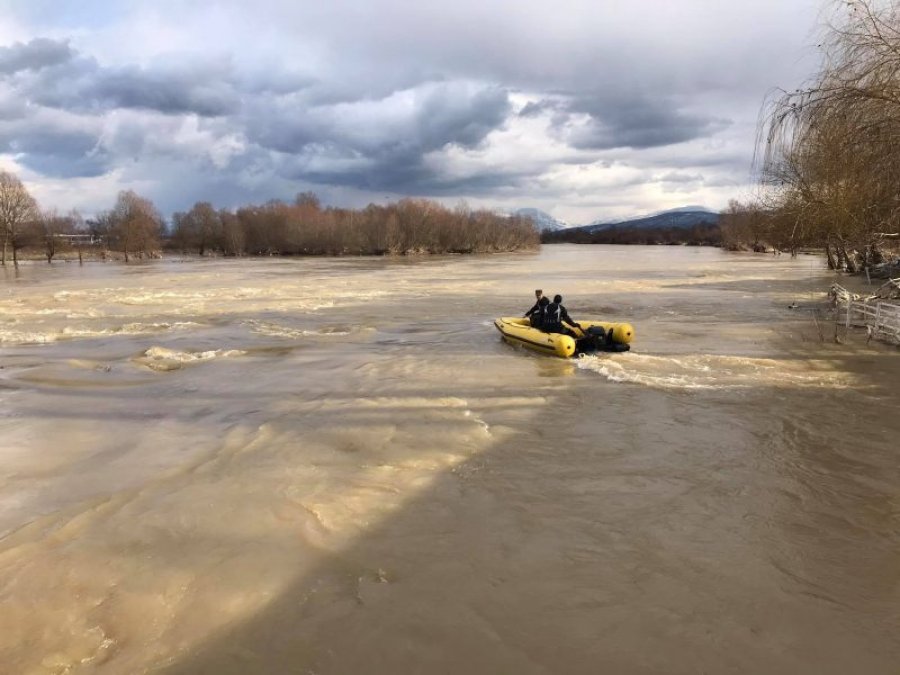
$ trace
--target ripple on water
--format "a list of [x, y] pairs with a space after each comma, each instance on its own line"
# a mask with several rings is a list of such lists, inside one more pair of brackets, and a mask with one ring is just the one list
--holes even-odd
[[314, 329], [300, 328], [294, 328], [273, 322], [256, 320], [249, 320], [244, 323], [251, 327], [252, 332], [270, 337], [277, 337], [291, 339], [295, 339], [314, 336], [333, 336], [337, 337], [350, 335], [352, 331], [348, 328], [339, 326], [327, 326]]
[[191, 330], [202, 326], [203, 324], [191, 321], [177, 321], [175, 322], [132, 322], [117, 326], [70, 325], [42, 330], [23, 331], [19, 330], [0, 329], [0, 343], [16, 345], [50, 344], [65, 340], [87, 339], [114, 336], [128, 336], [151, 335], [170, 331]]

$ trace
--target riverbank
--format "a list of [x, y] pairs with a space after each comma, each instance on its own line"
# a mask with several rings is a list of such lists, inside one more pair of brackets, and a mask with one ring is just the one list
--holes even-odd
[[[146, 262], [156, 260], [182, 260], [187, 261], [240, 260], [251, 261], [257, 259], [311, 259], [334, 258], [338, 259], [357, 258], [384, 258], [459, 257], [488, 255], [535, 254], [541, 245], [517, 247], [511, 250], [502, 249], [430, 251], [426, 249], [412, 249], [398, 253], [383, 252], [373, 253], [282, 253], [227, 255], [220, 252], [212, 252], [201, 255], [194, 253], [184, 253], [171, 250], [158, 250], [136, 254], [130, 253], [128, 262]], [[105, 249], [62, 250], [54, 255], [48, 264], [64, 263], [126, 262], [124, 252]], [[27, 249], [19, 252], [17, 261], [21, 264], [48, 263], [46, 254], [39, 250]], [[13, 267], [14, 263], [10, 257], [4, 267]]]
[[[17, 253], [17, 259], [19, 264], [25, 263], [29, 264], [40, 263], [48, 264], [65, 263], [112, 262], [125, 262], [125, 256], [123, 252], [93, 247], [85, 247], [77, 249], [66, 249], [55, 252], [49, 261], [47, 255], [43, 250], [35, 249], [23, 249]], [[130, 260], [150, 260], [161, 259], [164, 254], [160, 251], [154, 251], [137, 255], [129, 254]], [[9, 256], [4, 267], [14, 267], [13, 257]]]

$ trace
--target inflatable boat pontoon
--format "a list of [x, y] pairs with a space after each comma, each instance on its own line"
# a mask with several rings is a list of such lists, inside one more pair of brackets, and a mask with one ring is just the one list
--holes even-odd
[[494, 325], [500, 332], [504, 340], [512, 344], [517, 344], [542, 353], [567, 358], [583, 353], [628, 351], [634, 334], [634, 328], [629, 323], [615, 323], [591, 321], [580, 321], [583, 330], [571, 328], [579, 337], [575, 338], [560, 333], [547, 333], [530, 326], [529, 319], [516, 317], [502, 317], [495, 320]]

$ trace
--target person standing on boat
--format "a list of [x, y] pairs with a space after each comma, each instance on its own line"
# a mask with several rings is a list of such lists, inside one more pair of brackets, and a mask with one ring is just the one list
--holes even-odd
[[562, 296], [557, 294], [553, 297], [553, 302], [547, 305], [542, 330], [549, 333], [560, 333], [568, 335], [572, 337], [578, 337], [576, 333], [564, 327], [563, 323], [581, 330], [581, 325], [571, 319], [566, 309], [562, 304]]
[[542, 289], [536, 289], [535, 294], [536, 300], [534, 305], [524, 315], [525, 318], [529, 318], [532, 327], [540, 327], [541, 301], [543, 298]]
[[542, 330], [547, 317], [547, 309], [551, 301], [546, 297], [542, 297], [537, 304], [538, 310], [531, 317], [531, 326]]

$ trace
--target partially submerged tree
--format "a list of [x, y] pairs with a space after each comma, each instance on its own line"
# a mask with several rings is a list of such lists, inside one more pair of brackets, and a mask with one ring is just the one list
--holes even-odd
[[24, 245], [42, 249], [49, 264], [64, 245], [69, 245], [71, 235], [81, 230], [90, 235], [90, 246], [100, 242], [109, 250], [120, 251], [128, 263], [132, 258], [156, 255], [164, 238], [169, 248], [204, 255], [214, 250], [228, 256], [257, 255], [395, 255], [458, 253], [482, 253], [534, 249], [541, 241], [533, 220], [484, 210], [473, 211], [463, 204], [453, 210], [434, 200], [409, 198], [387, 205], [370, 204], [363, 209], [324, 208], [314, 193], [301, 193], [291, 202], [273, 200], [261, 205], [249, 205], [234, 211], [214, 209], [208, 202], [198, 202], [187, 212], [174, 214], [172, 236], [166, 239], [165, 223], [152, 202], [132, 191], [120, 191], [114, 207], [83, 223], [77, 214], [61, 217], [52, 211], [42, 216], [16, 177], [3, 173], [3, 193], [6, 198], [5, 220], [1, 220], [4, 254], [9, 244], [14, 252]]
[[81, 223], [80, 215], [75, 211], [65, 216], [60, 216], [54, 210], [41, 215], [35, 230], [35, 243], [43, 243], [44, 254], [49, 265], [58, 253], [72, 248], [67, 238], [76, 233]]
[[197, 202], [188, 213], [176, 213], [173, 217], [173, 239], [176, 245], [185, 253], [190, 249], [196, 249], [199, 255], [204, 256], [208, 250], [221, 250], [225, 248], [223, 225], [221, 216], [209, 202]]
[[12, 248], [14, 266], [18, 266], [17, 252], [23, 244], [22, 236], [24, 227], [37, 218], [38, 212], [36, 203], [18, 177], [11, 173], [4, 171], [0, 171], [0, 237], [2, 237], [2, 256], [0, 256], [0, 264], [5, 265], [8, 247]]
[[245, 251], [245, 236], [238, 219], [236, 215], [226, 209], [220, 209], [218, 215], [222, 229], [222, 240], [223, 250], [226, 255], [233, 256], [242, 256]]
[[754, 251], [760, 252], [765, 251], [767, 243], [772, 245], [772, 216], [756, 201], [742, 203], [736, 200], [730, 200], [728, 208], [720, 214], [720, 224], [723, 247], [732, 250], [740, 250], [748, 248]]
[[99, 217], [98, 221], [103, 223], [107, 230], [112, 247], [123, 252], [126, 263], [130, 261], [130, 256], [136, 255], [140, 257], [153, 254], [159, 250], [161, 234], [164, 228], [164, 222], [152, 202], [130, 190], [120, 192], [115, 206], [112, 211]]
[[237, 255], [243, 250], [254, 255], [397, 255], [509, 251], [533, 248], [539, 244], [539, 235], [531, 219], [512, 217], [488, 211], [471, 211], [466, 208], [450, 209], [435, 201], [424, 199], [405, 199], [384, 206], [372, 204], [360, 210], [322, 207], [313, 194], [303, 193], [292, 203], [273, 201], [257, 206], [248, 206], [238, 209], [235, 222], [230, 221], [220, 212], [223, 228], [228, 234], [229, 246]]
[[822, 69], [807, 88], [784, 93], [770, 104], [765, 118], [762, 181], [773, 189], [771, 203], [766, 205], [786, 242], [793, 251], [801, 239], [825, 247], [830, 266], [851, 271], [880, 261], [880, 245], [886, 236], [895, 235], [900, 225], [900, 7], [890, 1], [846, 0], [834, 6], [837, 22], [830, 27], [823, 43], [824, 57]]

